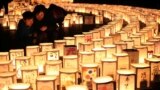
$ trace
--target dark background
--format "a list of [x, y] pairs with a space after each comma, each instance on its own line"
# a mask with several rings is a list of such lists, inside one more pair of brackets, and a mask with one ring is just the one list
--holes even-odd
[[88, 3], [97, 4], [95, 3], [100, 4], [107, 4], [120, 5], [135, 6], [141, 7], [148, 8], [160, 9], [160, 0], [74, 0], [75, 3]]

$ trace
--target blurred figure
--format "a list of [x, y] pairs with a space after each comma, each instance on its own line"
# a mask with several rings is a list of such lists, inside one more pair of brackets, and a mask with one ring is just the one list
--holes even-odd
[[53, 32], [54, 36], [53, 34], [54, 38], [55, 39], [63, 39], [64, 33], [64, 31], [62, 29], [62, 24], [66, 15], [67, 15], [67, 11], [60, 7], [53, 4], [51, 4], [48, 9], [48, 13], [47, 11], [49, 20], [49, 25], [51, 29], [54, 33]]
[[33, 33], [34, 35], [33, 30], [34, 30], [33, 27], [33, 20], [34, 16], [32, 12], [28, 11], [24, 12], [22, 15], [23, 17], [24, 18], [19, 21], [17, 30], [16, 35], [16, 39], [18, 48], [24, 48], [28, 45], [32, 45], [33, 43], [33, 37], [34, 37]]
[[36, 34], [37, 32], [37, 44], [44, 42], [49, 42], [50, 41], [49, 38], [50, 40], [48, 33], [49, 35], [49, 32], [47, 24], [48, 23], [46, 17], [46, 9], [44, 5], [37, 5], [34, 9], [33, 14], [34, 12], [34, 26], [33, 24]]
[[8, 4], [13, 0], [0, 0], [0, 11], [4, 6], [5, 11], [5, 14], [8, 14]]

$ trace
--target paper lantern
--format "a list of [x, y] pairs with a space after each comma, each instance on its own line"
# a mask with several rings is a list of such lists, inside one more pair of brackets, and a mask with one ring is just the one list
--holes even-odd
[[64, 56], [63, 59], [63, 68], [74, 68], [78, 69], [78, 66], [79, 64], [77, 55], [67, 55], [69, 56]]
[[75, 90], [76, 87], [76, 90], [88, 90], [87, 86], [83, 85], [70, 85], [72, 86], [68, 86], [67, 85], [66, 90]]
[[56, 85], [55, 81], [57, 77], [55, 76], [38, 76], [36, 82], [37, 90], [58, 90], [56, 89]]
[[77, 74], [78, 70], [76, 69], [67, 68], [69, 69], [65, 68], [62, 68], [64, 69], [60, 69], [60, 90], [65, 90], [62, 88], [67, 88], [65, 87], [73, 85], [77, 84]]
[[100, 39], [100, 31], [97, 29], [89, 32], [92, 32], [93, 39]]
[[93, 37], [91, 32], [83, 32], [84, 37], [85, 41], [85, 43], [89, 43], [93, 41], [92, 40]]
[[70, 19], [65, 19], [64, 22], [64, 27], [66, 28], [70, 26]]
[[84, 35], [74, 35], [75, 39], [75, 43], [77, 47], [78, 50], [79, 48], [79, 43], [84, 43]]
[[133, 40], [129, 39], [125, 40], [123, 40], [127, 45], [127, 49], [133, 49], [134, 44]]
[[117, 69], [129, 69], [130, 64], [129, 57], [127, 53], [117, 53], [112, 55], [115, 56], [113, 58], [117, 60]]
[[122, 53], [124, 49], [127, 49], [127, 43], [122, 41], [123, 42], [117, 42], [115, 43], [116, 47], [116, 53]]
[[115, 90], [115, 88], [113, 87], [115, 87], [113, 82], [113, 78], [109, 76], [104, 76], [102, 77], [98, 77], [94, 79], [93, 80], [93, 87], [92, 85], [93, 89], [91, 90]]
[[103, 39], [92, 39], [93, 43], [93, 48], [101, 48], [103, 44]]
[[[117, 60], [112, 58], [113, 59], [109, 58], [106, 58], [101, 60], [102, 66], [101, 72], [101, 76], [111, 76], [115, 81], [116, 77], [117, 65], [116, 64]], [[107, 68], [111, 69], [109, 70], [105, 69]]]
[[59, 52], [59, 50], [57, 49], [49, 49], [51, 50], [46, 50], [47, 58], [47, 60], [51, 61], [55, 60], [59, 60], [59, 55], [60, 57]]
[[45, 75], [53, 75], [58, 76], [59, 75], [59, 71], [62, 67], [62, 61], [58, 60], [54, 61], [47, 61], [45, 67]]
[[136, 46], [140, 46], [141, 44], [141, 38], [142, 37], [133, 35], [129, 37], [134, 41], [134, 45]]
[[93, 47], [93, 43], [80, 43], [79, 46], [79, 52], [84, 51], [91, 51]]
[[142, 43], [142, 45], [147, 46], [147, 50], [148, 50], [147, 52], [148, 56], [147, 54], [148, 58], [152, 58], [153, 54], [155, 50], [154, 43], [148, 42], [144, 43]]
[[144, 34], [144, 42], [143, 43], [147, 41], [149, 38], [148, 39], [148, 35], [147, 31], [143, 30], [142, 30], [138, 32]]
[[91, 63], [89, 64], [81, 64], [81, 66], [82, 78], [84, 85], [87, 85], [88, 89], [92, 89], [92, 80], [97, 77], [99, 76], [98, 65], [98, 64]]
[[8, 87], [9, 85], [17, 82], [16, 76], [16, 72], [3, 72], [5, 73], [0, 73], [0, 82], [1, 80], [0, 85], [0, 89], [3, 90], [8, 90]]
[[10, 58], [11, 62], [12, 60], [13, 68], [15, 68], [15, 58], [20, 56], [24, 56], [24, 50], [22, 49], [11, 49], [10, 51], [9, 49]]
[[66, 40], [66, 45], [75, 45], [75, 37], [64, 37], [65, 42]]
[[155, 76], [159, 74], [160, 60], [159, 58], [146, 58], [145, 61], [146, 59], [146, 63], [150, 65], [150, 69], [151, 75], [150, 73], [151, 81], [153, 81], [157, 79]]
[[156, 39], [151, 39], [147, 41], [153, 43], [154, 43], [154, 53], [160, 53], [160, 49], [159, 44], [160, 46], [160, 40]]
[[5, 28], [9, 27], [8, 26], [8, 22], [7, 19], [4, 18], [2, 22], [2, 26]]
[[100, 28], [99, 30], [100, 34], [100, 37], [103, 38], [105, 37], [105, 29], [104, 28]]
[[95, 59], [94, 52], [79, 52], [79, 59], [80, 61], [78, 62], [85, 63], [94, 63], [95, 61]]
[[135, 49], [124, 49], [126, 50], [122, 50], [129, 55], [129, 59], [130, 63], [138, 63], [139, 61], [139, 51]]
[[102, 59], [104, 59], [106, 56], [106, 50], [103, 48], [95, 48], [91, 50], [94, 52], [95, 60], [96, 63], [100, 63]]
[[55, 41], [54, 45], [55, 43], [55, 48], [59, 50], [60, 54], [60, 56], [63, 56], [64, 52], [64, 45], [66, 45], [66, 41], [64, 40], [55, 40], [54, 43]]
[[131, 64], [131, 69], [135, 71], [136, 75], [136, 89], [140, 89], [138, 88], [142, 89], [146, 88], [150, 86], [150, 66], [148, 64], [140, 63], [138, 64]]
[[9, 53], [7, 52], [0, 52], [0, 62], [7, 61], [9, 60]]
[[112, 58], [113, 57], [113, 53], [116, 53], [116, 50], [115, 45], [103, 45], [103, 49], [104, 47], [107, 51], [106, 54], [107, 52], [106, 57], [107, 58]]
[[120, 34], [121, 38], [121, 40], [127, 40], [128, 38], [128, 33], [127, 33], [124, 31], [118, 31], [120, 32], [116, 32]]
[[12, 70], [11, 65], [11, 61], [1, 61], [0, 64], [0, 73], [3, 72], [13, 71]]
[[146, 46], [134, 46], [139, 52], [139, 63], [144, 63], [144, 59], [147, 58], [148, 53], [147, 55], [147, 53], [148, 51]]
[[38, 53], [34, 53], [33, 55], [34, 61], [34, 65], [38, 66], [38, 69], [39, 73], [43, 73], [44, 71], [44, 66], [47, 60], [46, 52], [40, 52]]
[[118, 75], [118, 79], [117, 77], [118, 84], [117, 87], [118, 85], [118, 90], [136, 90], [136, 86], [135, 88], [136, 84], [136, 75], [134, 71], [132, 70], [119, 70], [117, 71]]
[[113, 43], [115, 43], [121, 41], [121, 37], [120, 34], [116, 34], [118, 33], [115, 34], [111, 34], [111, 35], [113, 38]]
[[53, 49], [53, 43], [40, 43], [40, 48], [41, 52], [47, 51], [48, 50]]
[[36, 79], [38, 75], [38, 67], [36, 66], [26, 66], [21, 68], [22, 76], [22, 82], [25, 83], [30, 83], [31, 84], [31, 88], [34, 90], [36, 90]]
[[16, 21], [12, 21], [10, 22], [9, 23], [9, 29], [12, 30], [17, 30], [17, 25]]
[[15, 83], [17, 84], [13, 84], [9, 85], [9, 90], [29, 90], [30, 88], [30, 84], [28, 83]]
[[113, 37], [109, 36], [108, 37], [104, 37], [103, 40], [103, 44], [106, 45], [112, 45], [113, 43]]
[[95, 16], [95, 24], [103, 24], [103, 18], [100, 14], [99, 16]]

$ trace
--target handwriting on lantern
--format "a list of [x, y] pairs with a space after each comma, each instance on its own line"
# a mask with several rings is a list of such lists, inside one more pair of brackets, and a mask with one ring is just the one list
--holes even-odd
[[37, 71], [23, 71], [23, 82], [26, 83], [36, 83], [37, 73]]
[[48, 60], [59, 60], [59, 55], [58, 51], [56, 52], [50, 52], [46, 53], [48, 54]]

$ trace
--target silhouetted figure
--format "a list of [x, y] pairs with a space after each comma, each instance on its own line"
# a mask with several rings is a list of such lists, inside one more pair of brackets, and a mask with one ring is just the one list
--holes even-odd
[[5, 12], [5, 14], [8, 14], [8, 4], [13, 0], [0, 0], [0, 8], [1, 10], [4, 6]]
[[34, 36], [33, 29], [34, 31], [33, 26], [33, 20], [34, 16], [32, 12], [28, 11], [24, 12], [22, 16], [24, 16], [22, 17], [24, 18], [19, 21], [16, 34], [17, 48], [24, 48], [28, 45], [32, 45], [33, 43], [33, 38]]

